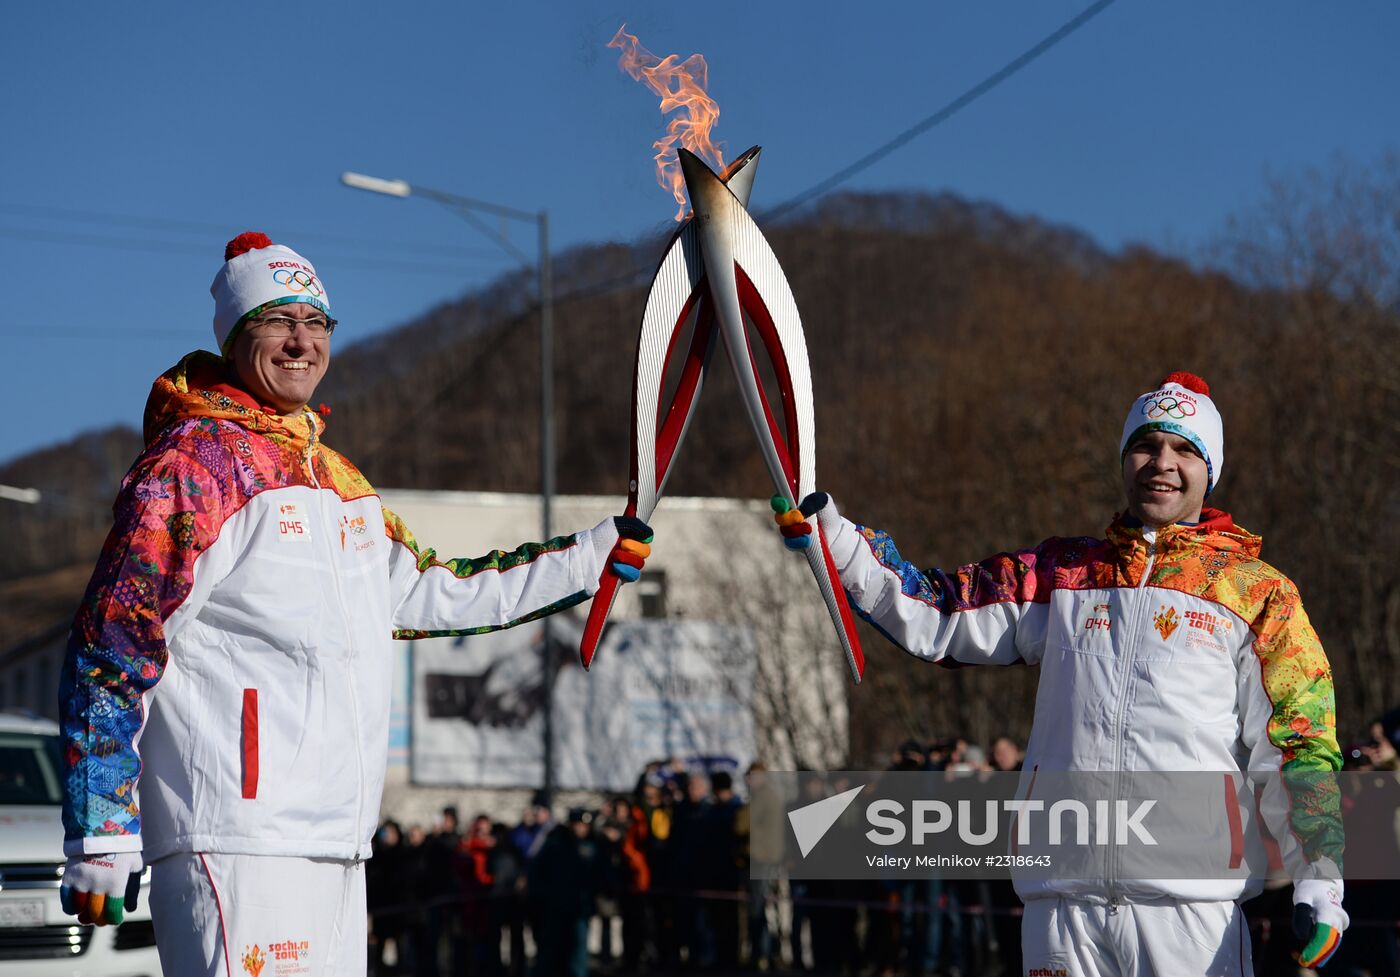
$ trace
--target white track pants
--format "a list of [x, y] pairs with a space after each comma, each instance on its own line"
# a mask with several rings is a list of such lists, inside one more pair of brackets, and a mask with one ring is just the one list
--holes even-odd
[[1037, 899], [1026, 902], [1022, 924], [1024, 973], [1028, 977], [1173, 977], [1186, 974], [1208, 977], [1250, 977], [1253, 973], [1249, 933], [1242, 913], [1234, 902], [1205, 902], [1166, 904], [1123, 904], [1116, 908], [1065, 899]]
[[179, 977], [364, 977], [367, 955], [364, 863], [330, 859], [179, 852], [153, 863], [150, 891], [151, 909], [163, 973]]

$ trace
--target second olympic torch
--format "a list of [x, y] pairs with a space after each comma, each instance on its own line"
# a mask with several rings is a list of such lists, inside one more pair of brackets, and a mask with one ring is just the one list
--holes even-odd
[[[795, 300], [774, 253], [742, 202], [702, 160], [682, 147], [679, 156], [700, 239], [709, 299], [749, 418], [775, 489], [794, 507], [815, 489], [815, 418], [807, 349]], [[852, 614], [819, 523], [814, 526], [815, 544], [804, 550], [856, 682], [861, 681], [865, 661]], [[770, 357], [779, 388], [786, 437], [767, 399], [745, 326], [746, 313]]]

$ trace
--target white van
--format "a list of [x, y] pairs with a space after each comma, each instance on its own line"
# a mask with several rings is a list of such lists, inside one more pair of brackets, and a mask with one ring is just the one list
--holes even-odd
[[97, 927], [78, 924], [76, 918], [62, 912], [58, 895], [63, 870], [61, 808], [61, 749], [58, 725], [50, 721], [0, 712], [0, 975], [31, 977], [158, 977], [161, 973], [148, 906], [148, 875], [143, 879], [139, 905], [120, 926]]

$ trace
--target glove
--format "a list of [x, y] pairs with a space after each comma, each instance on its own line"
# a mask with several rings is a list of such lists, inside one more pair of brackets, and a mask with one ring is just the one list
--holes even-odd
[[637, 580], [651, 549], [649, 545], [653, 538], [653, 533], [650, 527], [640, 519], [630, 516], [615, 516], [600, 525], [599, 530], [610, 530], [616, 535], [616, 541], [607, 556], [610, 570], [624, 582], [633, 582]]
[[124, 912], [134, 911], [137, 906], [143, 860], [140, 852], [123, 852], [114, 854], [90, 855], [68, 858], [60, 887], [60, 900], [64, 912], [76, 915], [82, 924], [115, 925], [123, 922]]
[[810, 494], [802, 500], [797, 508], [791, 508], [786, 498], [780, 495], [773, 496], [770, 503], [785, 544], [790, 550], [806, 550], [811, 544], [812, 525], [809, 521], [814, 515], [825, 528], [837, 515], [835, 505], [826, 493], [818, 491]]
[[1305, 945], [1294, 955], [1297, 962], [1306, 968], [1319, 968], [1327, 963], [1340, 945], [1343, 932], [1349, 924], [1349, 917], [1342, 907], [1342, 885], [1338, 880], [1308, 879], [1294, 882], [1294, 904], [1293, 927], [1295, 937]]

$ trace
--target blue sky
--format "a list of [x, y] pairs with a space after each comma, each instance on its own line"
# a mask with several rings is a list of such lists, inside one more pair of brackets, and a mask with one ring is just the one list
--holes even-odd
[[[138, 422], [151, 379], [190, 349], [211, 345], [209, 285], [227, 239], [243, 229], [262, 229], [315, 261], [341, 321], [340, 344], [389, 327], [490, 280], [513, 261], [458, 218], [424, 200], [376, 197], [339, 186], [343, 169], [397, 178], [531, 210], [548, 208], [557, 247], [636, 237], [666, 224], [674, 207], [654, 181], [649, 147], [664, 125], [653, 96], [620, 72], [606, 42], [624, 20], [653, 53], [705, 54], [721, 116], [716, 134], [736, 153], [754, 142], [766, 146], [753, 206], [779, 201], [812, 185], [934, 110], [1078, 13], [1088, 0], [837, 4], [804, 0], [698, 4], [564, 2], [374, 4], [370, 3], [14, 4], [0, 34], [0, 281], [5, 297], [0, 330], [7, 379], [0, 392], [0, 460], [98, 426]], [[1400, 5], [1379, 0], [1334, 4], [1281, 0], [1232, 3], [1118, 1], [1083, 29], [967, 110], [859, 176], [851, 187], [948, 190], [1082, 228], [1110, 248], [1134, 241], [1188, 251], [1258, 195], [1267, 168], [1283, 173], [1345, 154], [1367, 161], [1397, 143]], [[513, 240], [530, 252], [532, 230], [520, 226]]]

